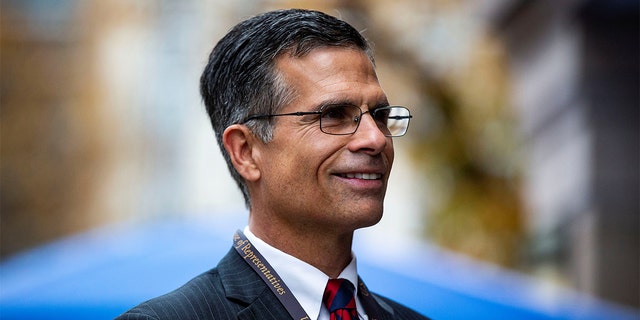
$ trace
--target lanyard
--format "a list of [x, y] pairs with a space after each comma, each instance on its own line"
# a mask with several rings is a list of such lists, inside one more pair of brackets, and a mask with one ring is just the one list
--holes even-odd
[[[234, 233], [233, 246], [237, 252], [244, 260], [261, 278], [279, 300], [294, 320], [309, 320], [311, 319], [307, 314], [281, 278], [266, 260], [245, 236], [242, 231], [238, 230]], [[367, 312], [370, 320], [380, 319], [377, 313], [377, 304], [362, 280], [358, 278], [359, 285], [358, 295], [363, 306]]]

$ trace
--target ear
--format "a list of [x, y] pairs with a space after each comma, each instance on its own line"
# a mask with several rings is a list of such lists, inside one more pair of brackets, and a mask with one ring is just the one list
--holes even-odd
[[240, 175], [247, 181], [255, 181], [259, 179], [261, 175], [260, 168], [258, 167], [254, 157], [256, 138], [250, 130], [245, 125], [234, 124], [225, 129], [223, 133], [223, 144], [229, 155], [233, 165]]

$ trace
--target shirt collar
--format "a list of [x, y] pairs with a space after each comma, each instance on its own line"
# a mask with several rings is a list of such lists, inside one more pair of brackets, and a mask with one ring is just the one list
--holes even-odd
[[[264, 257], [282, 279], [298, 301], [307, 314], [316, 320], [321, 314], [326, 312], [322, 306], [322, 299], [329, 277], [317, 268], [266, 243], [254, 235], [247, 225], [244, 229], [244, 234], [253, 245]], [[338, 278], [343, 278], [352, 282], [356, 288], [356, 297], [357, 297], [358, 285], [357, 265], [355, 256], [352, 252], [352, 259], [348, 266], [341, 273]], [[357, 298], [356, 300], [358, 307], [358, 311], [362, 309]]]

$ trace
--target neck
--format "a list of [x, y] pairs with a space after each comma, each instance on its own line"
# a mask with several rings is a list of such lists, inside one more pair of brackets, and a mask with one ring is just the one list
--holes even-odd
[[331, 278], [336, 278], [352, 260], [351, 249], [353, 235], [353, 231], [340, 233], [333, 230], [329, 231], [322, 231], [321, 228], [309, 228], [284, 226], [272, 221], [268, 223], [260, 223], [256, 218], [250, 218], [249, 223], [249, 227], [252, 233], [270, 245], [315, 267]]

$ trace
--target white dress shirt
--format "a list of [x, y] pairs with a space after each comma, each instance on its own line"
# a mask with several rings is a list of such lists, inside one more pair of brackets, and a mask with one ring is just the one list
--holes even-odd
[[[325, 320], [329, 320], [329, 313], [327, 309], [322, 303], [325, 288], [328, 281], [329, 277], [321, 271], [313, 266], [282, 251], [266, 243], [254, 235], [247, 225], [244, 229], [244, 234], [253, 245], [264, 257], [284, 282], [307, 314], [312, 319]], [[356, 287], [356, 305], [360, 319], [368, 319], [360, 302], [357, 295], [358, 291], [358, 279], [356, 261], [355, 255], [352, 253], [352, 259], [349, 264], [338, 277], [349, 280]]]

